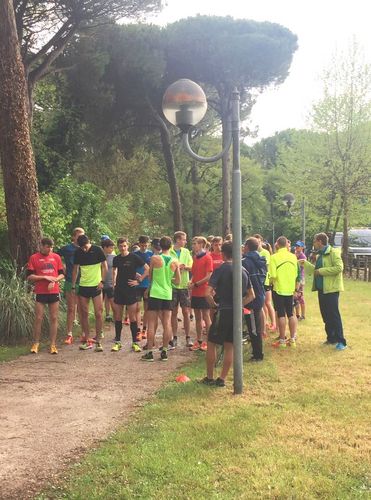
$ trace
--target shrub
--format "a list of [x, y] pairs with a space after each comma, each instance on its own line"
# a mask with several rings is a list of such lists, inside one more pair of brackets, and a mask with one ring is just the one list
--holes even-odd
[[[2, 261], [0, 264], [0, 344], [11, 345], [24, 342], [32, 339], [32, 333], [35, 303], [30, 285], [26, 280], [24, 274], [18, 275], [13, 264], [8, 261]], [[46, 308], [45, 320], [43, 322], [42, 335], [48, 335], [48, 313]], [[65, 313], [63, 305], [60, 313], [59, 329], [64, 328], [65, 318]]]

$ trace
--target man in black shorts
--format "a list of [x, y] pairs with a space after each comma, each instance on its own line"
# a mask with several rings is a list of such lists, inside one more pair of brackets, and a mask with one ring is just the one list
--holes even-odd
[[[221, 387], [225, 387], [225, 381], [233, 361], [233, 279], [232, 256], [232, 242], [223, 242], [222, 248], [222, 252], [224, 263], [212, 273], [206, 291], [206, 298], [211, 307], [218, 308], [209, 331], [208, 338], [208, 347], [206, 356], [207, 376], [201, 381], [207, 385], [215, 385]], [[216, 358], [216, 349], [218, 345], [224, 345], [224, 357], [222, 370], [220, 375], [215, 381], [213, 377]], [[254, 298], [254, 294], [246, 270], [242, 267], [242, 294], [244, 298], [249, 290], [250, 294], [249, 302]], [[219, 306], [214, 302], [214, 291], [219, 301]]]
[[78, 237], [77, 242], [79, 247], [76, 251], [74, 257], [74, 264], [72, 276], [72, 290], [75, 290], [77, 277], [80, 269], [81, 275], [78, 293], [80, 302], [83, 337], [83, 342], [80, 346], [80, 350], [86, 350], [92, 348], [92, 342], [89, 342], [89, 303], [91, 298], [94, 306], [96, 339], [95, 352], [102, 352], [103, 348], [100, 341], [102, 337], [103, 319], [102, 321], [103, 310], [102, 291], [104, 282], [107, 272], [107, 263], [105, 254], [100, 246], [92, 245], [88, 237], [84, 234]]
[[27, 268], [27, 279], [34, 284], [34, 290], [36, 295], [35, 316], [33, 328], [33, 332], [34, 340], [31, 349], [32, 353], [37, 354], [39, 349], [39, 345], [41, 333], [41, 327], [46, 303], [49, 310], [50, 334], [50, 354], [57, 354], [56, 342], [58, 322], [58, 317], [60, 294], [59, 281], [64, 278], [63, 264], [59, 255], [53, 252], [53, 241], [49, 238], [42, 238], [40, 251], [30, 256]]
[[[115, 343], [111, 350], [115, 353], [121, 349], [121, 341], [122, 323], [124, 306], [127, 305], [127, 311], [129, 316], [132, 339], [132, 350], [135, 352], [141, 352], [137, 337], [138, 331], [138, 327], [136, 315], [137, 311], [137, 287], [148, 275], [149, 267], [139, 255], [129, 252], [129, 241], [125, 238], [119, 238], [117, 244], [120, 254], [114, 257], [112, 265], [112, 282], [114, 287], [115, 339]], [[143, 267], [143, 274], [138, 278], [136, 269]]]
[[289, 243], [286, 237], [282, 236], [276, 240], [276, 253], [271, 256], [270, 267], [270, 277], [273, 283], [273, 302], [278, 318], [279, 340], [271, 345], [275, 347], [286, 348], [287, 343], [285, 334], [286, 328], [286, 315], [288, 320], [290, 335], [288, 345], [294, 348], [296, 347], [296, 341], [297, 319], [293, 309], [293, 296], [296, 289], [296, 283], [300, 281], [300, 273], [298, 263], [295, 255], [290, 252], [288, 248]]

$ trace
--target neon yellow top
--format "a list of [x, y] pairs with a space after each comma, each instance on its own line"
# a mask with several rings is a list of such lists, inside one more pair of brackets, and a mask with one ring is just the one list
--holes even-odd
[[269, 286], [270, 282], [270, 272], [269, 274], [270, 267], [270, 262], [271, 256], [270, 252], [266, 249], [262, 248], [260, 252], [258, 252], [260, 256], [265, 257], [266, 261], [267, 271], [266, 279], [264, 283], [264, 285]]
[[[191, 268], [193, 261], [190, 251], [186, 248], [182, 248], [178, 251], [176, 251], [173, 246], [170, 250], [170, 255], [177, 260], [180, 264], [184, 264], [187, 267]], [[187, 289], [189, 280], [189, 271], [183, 270], [180, 272], [181, 276], [180, 283], [177, 285], [173, 283], [171, 287], [178, 289]]]
[[300, 275], [298, 262], [296, 256], [289, 252], [287, 248], [280, 248], [276, 253], [271, 256], [270, 263], [270, 277], [273, 284], [273, 289], [277, 294], [285, 296], [292, 296], [296, 287], [296, 282], [300, 280]]

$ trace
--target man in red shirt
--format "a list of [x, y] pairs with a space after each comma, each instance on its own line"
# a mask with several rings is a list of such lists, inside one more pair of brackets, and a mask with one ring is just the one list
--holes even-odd
[[191, 301], [191, 306], [195, 313], [197, 339], [193, 346], [189, 349], [207, 351], [207, 342], [202, 340], [202, 321], [204, 321], [206, 331], [204, 335], [207, 335], [211, 322], [209, 311], [210, 307], [205, 297], [208, 281], [213, 271], [213, 260], [210, 254], [205, 251], [207, 240], [203, 237], [194, 237], [192, 243], [192, 249], [194, 255], [192, 269], [192, 278], [189, 284], [192, 296]]
[[213, 271], [214, 271], [220, 267], [224, 262], [223, 260], [223, 256], [221, 250], [223, 242], [223, 238], [219, 236], [214, 236], [211, 242], [211, 250], [210, 254], [213, 260]]
[[50, 354], [57, 354], [56, 342], [58, 323], [58, 317], [60, 294], [59, 282], [64, 278], [63, 264], [59, 255], [53, 252], [53, 240], [49, 238], [42, 238], [40, 251], [30, 256], [27, 268], [27, 279], [34, 284], [34, 291], [36, 295], [35, 316], [33, 330], [34, 341], [31, 349], [31, 353], [38, 354], [41, 332], [41, 327], [44, 314], [44, 309], [46, 304], [48, 305], [50, 330]]

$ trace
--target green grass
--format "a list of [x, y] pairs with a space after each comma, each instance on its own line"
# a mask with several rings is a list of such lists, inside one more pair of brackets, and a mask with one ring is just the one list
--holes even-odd
[[29, 346], [26, 346], [23, 345], [19, 346], [0, 346], [0, 363], [10, 361], [22, 355], [23, 355], [27, 354], [29, 350]]
[[[276, 351], [266, 342], [264, 363], [255, 365], [245, 364], [245, 393], [241, 396], [233, 396], [230, 380], [227, 389], [205, 387], [194, 382], [182, 385], [171, 381], [146, 405], [137, 413], [131, 424], [122, 428], [67, 472], [68, 480], [52, 487], [38, 498], [99, 499], [155, 498], [164, 499], [261, 499], [344, 499], [365, 498], [370, 495], [370, 453], [369, 428], [371, 408], [369, 394], [369, 368], [368, 364], [371, 287], [369, 283], [347, 282], [346, 290], [341, 299], [341, 307], [349, 349], [342, 352], [321, 345], [324, 335], [315, 295], [307, 291], [308, 319], [299, 327], [299, 344], [296, 350]], [[193, 380], [204, 376], [204, 360], [201, 354], [197, 361], [181, 370]]]

